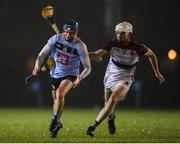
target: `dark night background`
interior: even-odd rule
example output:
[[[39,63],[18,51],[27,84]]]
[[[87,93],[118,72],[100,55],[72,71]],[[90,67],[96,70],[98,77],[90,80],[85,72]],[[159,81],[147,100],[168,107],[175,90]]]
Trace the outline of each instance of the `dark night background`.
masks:
[[[64,20],[72,18],[76,19],[79,23],[79,37],[87,44],[89,52],[99,49],[106,41],[111,39],[114,35],[114,28],[116,24],[122,21],[128,21],[132,23],[134,27],[134,38],[150,47],[156,54],[159,61],[159,67],[166,80],[164,84],[160,85],[155,76],[147,58],[142,58],[140,63],[137,68],[136,75],[136,81],[131,88],[127,96],[125,101],[120,103],[119,107],[154,108],[180,108],[180,89],[179,85],[180,77],[179,75],[180,71],[179,56],[174,60],[169,60],[167,56],[168,50],[175,49],[179,55],[180,15],[180,0],[160,0],[156,1],[140,0],[53,0],[15,0],[0,0],[0,30],[1,38],[0,59],[1,63],[0,80],[0,107],[50,107],[52,103],[49,78],[48,72],[43,74],[29,86],[24,83],[24,78],[31,73],[31,66],[29,66],[34,58],[36,58],[39,52],[47,41],[54,33],[50,26],[41,16],[41,9],[47,5],[51,5],[55,7],[55,18],[60,29],[61,29]],[[103,102],[103,78],[108,60],[107,56],[104,61],[100,63],[92,62],[92,72],[77,88],[72,90],[66,97],[66,106],[79,107],[91,107],[102,106]]]

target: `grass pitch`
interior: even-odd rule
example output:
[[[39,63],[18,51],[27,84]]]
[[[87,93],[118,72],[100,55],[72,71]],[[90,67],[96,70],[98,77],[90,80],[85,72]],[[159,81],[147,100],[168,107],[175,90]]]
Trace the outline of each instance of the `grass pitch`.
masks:
[[[20,109],[0,109],[0,143],[14,143],[12,142],[20,143],[30,143],[28,142],[37,143],[35,142],[42,143],[44,142],[49,143],[64,143],[69,142],[77,143],[75,142],[92,143],[99,143],[126,142],[161,142],[165,143],[170,142],[180,142],[180,112],[171,110],[168,111],[164,110],[163,111],[157,110],[141,110],[137,111],[133,110],[119,110],[115,113],[117,113],[116,122],[117,130],[115,135],[109,135],[107,128],[107,120],[105,121],[96,129],[94,137],[90,137],[86,135],[86,131],[88,126],[93,122],[99,111],[100,110],[86,109],[69,109],[65,108],[62,117],[63,127],[58,134],[58,138],[49,138],[49,134],[48,129],[51,119],[52,113],[50,109]]]

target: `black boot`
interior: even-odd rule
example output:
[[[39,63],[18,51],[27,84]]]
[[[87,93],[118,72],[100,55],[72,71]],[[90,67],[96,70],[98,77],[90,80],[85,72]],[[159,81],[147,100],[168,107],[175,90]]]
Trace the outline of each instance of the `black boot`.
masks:
[[[93,124],[88,127],[87,131],[87,135],[91,136],[92,138],[94,136],[94,132],[96,128],[99,124],[99,122],[95,121]]]
[[[108,119],[108,129],[110,134],[113,135],[115,132],[116,131],[115,122],[116,115],[114,113],[110,115]]]
[[[94,136],[94,134],[95,128],[93,126],[89,126],[87,130],[87,135],[88,135],[92,137]]]
[[[57,134],[58,132],[63,126],[61,122],[54,119],[53,121],[52,119],[52,121],[49,128],[50,132],[50,137],[55,138],[57,137]]]

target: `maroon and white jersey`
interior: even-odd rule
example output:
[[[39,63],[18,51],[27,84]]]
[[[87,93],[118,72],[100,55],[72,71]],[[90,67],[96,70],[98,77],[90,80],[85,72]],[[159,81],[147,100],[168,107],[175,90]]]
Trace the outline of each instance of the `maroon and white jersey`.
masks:
[[[132,40],[126,45],[122,45],[124,44],[120,42],[119,43],[117,39],[112,39],[112,40],[105,44],[102,49],[110,52],[110,59],[107,67],[104,79],[105,90],[110,90],[112,91],[114,89],[116,85],[120,83],[128,88],[129,88],[134,78],[134,76],[136,69],[136,65],[137,65],[139,61],[139,57],[143,55],[147,52],[148,48],[143,44],[137,42],[133,40]]]

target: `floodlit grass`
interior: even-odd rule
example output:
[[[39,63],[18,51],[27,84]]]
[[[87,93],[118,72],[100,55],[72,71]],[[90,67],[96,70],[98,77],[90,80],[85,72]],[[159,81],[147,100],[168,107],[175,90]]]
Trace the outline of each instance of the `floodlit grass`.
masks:
[[[107,121],[105,121],[96,129],[94,137],[90,137],[86,135],[86,131],[88,126],[93,122],[95,118],[98,113],[98,110],[88,109],[67,109],[66,107],[62,116],[63,127],[60,131],[57,138],[49,138],[49,134],[48,129],[51,119],[51,110],[47,109],[25,109],[0,109],[0,143],[11,142],[23,142],[27,143],[29,142],[50,143],[80,142],[84,142],[88,143],[95,142],[99,143],[101,142],[105,142],[109,143],[114,142],[158,142],[158,143],[163,142],[180,142],[180,115],[179,111],[175,111],[169,110],[170,111],[162,110],[141,110],[137,111],[133,110],[117,110],[117,117],[116,121],[117,131],[115,135],[109,135],[107,128]]]

